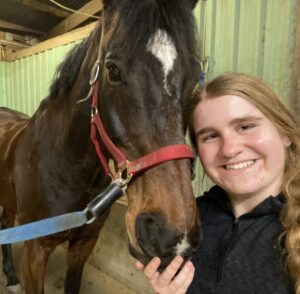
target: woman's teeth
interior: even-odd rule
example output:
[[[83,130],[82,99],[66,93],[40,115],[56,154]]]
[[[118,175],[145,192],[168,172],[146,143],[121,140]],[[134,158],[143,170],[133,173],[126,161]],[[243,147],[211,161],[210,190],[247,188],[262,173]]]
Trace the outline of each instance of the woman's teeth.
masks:
[[[245,168],[250,166],[254,164],[254,160],[249,160],[241,163],[229,165],[225,165],[225,169],[230,170],[236,170]]]

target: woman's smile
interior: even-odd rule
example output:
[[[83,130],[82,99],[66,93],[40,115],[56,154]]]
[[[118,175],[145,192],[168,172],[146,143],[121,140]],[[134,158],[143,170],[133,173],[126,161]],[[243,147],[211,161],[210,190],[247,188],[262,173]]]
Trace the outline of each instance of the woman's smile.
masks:
[[[240,163],[228,164],[223,166],[225,170],[238,170],[245,169],[253,165],[256,162],[253,160],[246,160],[248,161],[238,162]]]

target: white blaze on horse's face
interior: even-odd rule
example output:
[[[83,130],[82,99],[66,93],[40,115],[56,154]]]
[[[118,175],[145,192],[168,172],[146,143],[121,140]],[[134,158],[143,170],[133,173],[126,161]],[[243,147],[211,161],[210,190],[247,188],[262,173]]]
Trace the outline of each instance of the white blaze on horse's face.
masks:
[[[168,88],[167,81],[167,77],[170,71],[172,70],[173,66],[178,54],[173,42],[166,32],[160,29],[159,29],[149,41],[147,47],[147,51],[151,52],[162,64],[164,74],[164,78],[163,83],[168,95],[170,95],[170,92]]]

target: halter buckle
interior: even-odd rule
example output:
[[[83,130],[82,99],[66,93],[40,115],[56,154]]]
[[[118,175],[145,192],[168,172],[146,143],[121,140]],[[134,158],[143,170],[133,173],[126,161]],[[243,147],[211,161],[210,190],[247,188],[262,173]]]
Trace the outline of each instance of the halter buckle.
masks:
[[[117,178],[122,181],[122,182],[124,186],[128,184],[132,178],[132,173],[129,173],[129,162],[127,159],[126,162],[125,166],[122,167],[118,169],[117,174]]]

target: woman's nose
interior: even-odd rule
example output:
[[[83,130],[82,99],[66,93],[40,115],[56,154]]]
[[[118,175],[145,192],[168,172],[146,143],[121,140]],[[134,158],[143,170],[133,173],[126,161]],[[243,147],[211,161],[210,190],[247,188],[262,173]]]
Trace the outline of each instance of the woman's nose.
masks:
[[[232,158],[234,157],[241,152],[242,148],[241,140],[235,136],[234,136],[230,135],[232,136],[227,136],[222,138],[221,146],[220,150],[221,148],[220,152],[222,156],[228,158]]]

